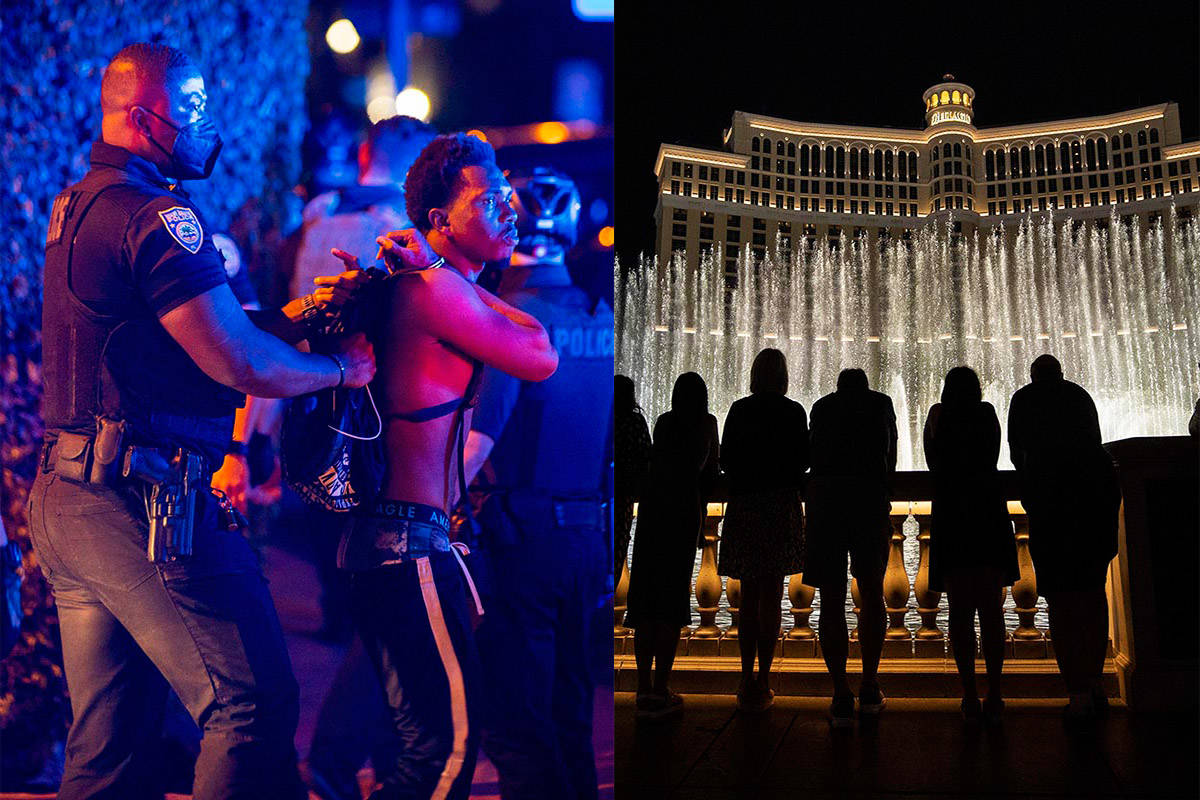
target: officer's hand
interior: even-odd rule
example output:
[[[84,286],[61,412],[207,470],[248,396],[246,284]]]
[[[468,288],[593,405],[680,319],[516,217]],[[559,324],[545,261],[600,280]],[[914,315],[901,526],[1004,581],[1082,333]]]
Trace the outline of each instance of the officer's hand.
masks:
[[[357,388],[367,385],[375,375],[376,369],[375,358],[371,344],[361,332],[341,340],[339,354],[345,369],[345,376],[344,387]]]
[[[377,258],[384,258],[391,271],[417,269],[430,266],[438,260],[438,255],[427,242],[422,234],[414,228],[389,232],[375,240],[381,245]]]
[[[235,507],[243,514],[247,513],[247,504],[246,493],[249,487],[249,471],[245,456],[227,454],[220,469],[212,475],[211,487],[226,494]]]
[[[368,281],[367,272],[357,268],[358,258],[334,247],[333,253],[343,260],[348,269],[337,276],[319,276],[313,279],[317,287],[312,296],[317,307],[324,309],[330,307],[339,308],[351,298],[357,288]]]

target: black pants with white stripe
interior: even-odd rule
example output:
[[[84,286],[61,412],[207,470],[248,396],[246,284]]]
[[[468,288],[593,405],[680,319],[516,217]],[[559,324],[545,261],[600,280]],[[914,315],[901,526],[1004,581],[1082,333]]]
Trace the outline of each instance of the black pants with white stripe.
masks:
[[[452,553],[434,553],[428,557],[354,573],[352,595],[354,615],[364,643],[379,676],[402,746],[394,769],[371,800],[452,800],[469,797],[479,743],[478,718],[480,667],[470,623],[468,591],[459,565]]]

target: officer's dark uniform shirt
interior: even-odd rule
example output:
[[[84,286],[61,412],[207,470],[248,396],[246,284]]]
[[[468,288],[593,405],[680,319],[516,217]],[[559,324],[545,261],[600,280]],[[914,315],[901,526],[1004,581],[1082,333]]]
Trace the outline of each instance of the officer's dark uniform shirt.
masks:
[[[533,268],[509,267],[527,272],[514,288],[506,276],[502,300],[536,317],[546,329],[560,359],[557,371],[543,382],[524,382],[490,367],[485,370],[471,428],[492,438],[495,444],[490,456],[498,487],[569,491],[599,491],[608,462],[605,458],[612,405],[613,314],[604,302],[594,309],[584,290],[572,286],[565,266],[541,265]]]
[[[218,464],[232,432],[232,411],[243,402],[243,396],[207,377],[158,322],[161,317],[185,302],[228,281],[222,258],[197,207],[150,163],[124,149],[98,141],[92,145],[90,172],[55,198],[47,235],[43,309],[44,411],[47,431],[94,431],[96,415],[101,412],[127,419],[136,441],[194,447]]]

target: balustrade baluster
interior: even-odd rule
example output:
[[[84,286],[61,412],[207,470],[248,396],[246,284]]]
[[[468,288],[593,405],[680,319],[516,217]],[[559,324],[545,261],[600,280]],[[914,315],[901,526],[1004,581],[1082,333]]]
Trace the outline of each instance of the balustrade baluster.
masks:
[[[902,516],[889,516],[892,532],[888,560],[883,582],[883,592],[888,621],[882,653],[884,657],[912,657],[912,638],[905,624],[910,588],[909,579],[903,564],[903,546],[904,540],[903,525],[906,518]]]
[[[931,518],[927,515],[918,515],[919,565],[915,583],[915,598],[917,602],[921,625],[916,633],[915,650],[917,657],[945,657],[945,635],[937,625],[937,616],[941,593],[930,590],[929,570],[931,527]]]
[[[1023,516],[1018,517],[1014,515],[1016,542],[1020,578],[1011,588],[1018,618],[1018,626],[1013,633],[1013,655],[1017,658],[1046,658],[1048,654],[1046,636],[1034,627],[1034,620],[1038,595],[1036,583],[1036,577],[1029,549],[1029,534],[1028,519]]]
[[[703,531],[704,543],[701,555],[701,564],[695,586],[695,593],[700,621],[699,626],[690,633],[687,651],[689,655],[716,655],[718,651],[718,643],[721,633],[715,622],[721,591],[721,581],[717,571],[718,526],[719,518],[706,516]]]
[[[788,576],[788,596],[791,607],[790,613],[793,617],[793,626],[787,634],[783,643],[783,654],[788,657],[805,657],[810,658],[815,656],[815,634],[809,622],[813,610],[812,603],[815,593],[815,588],[804,584],[802,572]]]

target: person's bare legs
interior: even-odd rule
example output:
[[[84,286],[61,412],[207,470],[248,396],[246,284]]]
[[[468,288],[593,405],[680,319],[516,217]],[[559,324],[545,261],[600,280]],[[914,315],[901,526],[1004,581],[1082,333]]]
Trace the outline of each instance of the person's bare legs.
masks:
[[[635,628],[634,633],[635,658],[637,663],[638,681],[637,695],[649,694],[652,690],[653,686],[652,676],[653,672],[653,663],[655,648],[655,638],[658,626],[653,623],[645,623]]]
[[[762,585],[756,578],[743,578],[741,584],[741,599],[738,623],[738,642],[741,661],[742,676],[739,694],[743,694],[753,686],[755,658],[760,637],[760,598]],[[760,658],[760,672],[762,662]]]
[[[1050,631],[1056,659],[1070,698],[1069,713],[1075,716],[1089,715],[1093,709],[1091,693],[1091,667],[1093,646],[1089,629],[1092,625],[1088,609],[1088,593],[1079,591],[1046,592]]]
[[[876,575],[858,576],[858,582],[860,595],[859,638],[862,654],[862,685],[877,685],[878,668],[883,646],[886,616],[883,595],[883,573]]]
[[[848,655],[848,636],[845,613],[845,601],[846,585],[844,580],[838,578],[838,582],[825,583],[819,586],[821,612],[818,623],[822,655],[833,684],[835,697],[851,694],[846,675],[846,663]]]
[[[1004,656],[1007,634],[1003,616],[1003,604],[1001,592],[1002,578],[995,570],[987,572],[987,579],[979,583],[977,605],[979,617],[981,647],[985,661],[988,680],[988,699],[990,703],[998,703],[1002,698],[1002,679]]]
[[[969,701],[977,699],[977,688],[975,662],[976,638],[974,622],[976,610],[974,604],[977,595],[970,586],[970,580],[961,575],[945,577],[947,588],[949,611],[949,630],[951,647],[962,687],[963,699]]]
[[[769,675],[779,637],[782,611],[781,605],[783,588],[783,576],[764,580],[759,586],[758,609],[758,618],[759,632],[757,646],[759,667],[758,680],[760,690],[765,693],[768,689]]]
[[[655,660],[654,684],[653,689],[655,693],[664,696],[669,694],[668,683],[677,649],[680,630],[679,626],[660,624],[656,626],[654,654]]]

